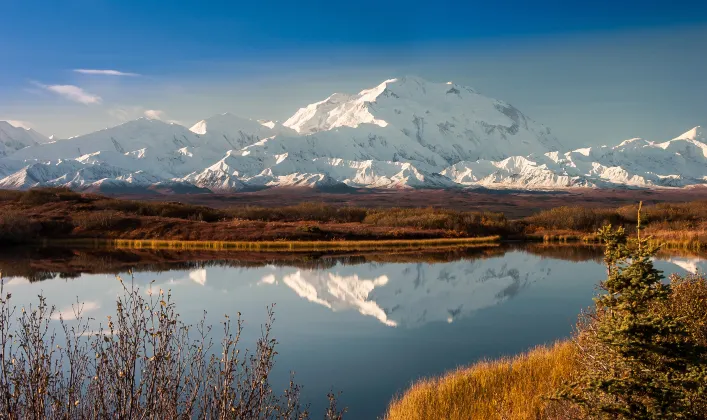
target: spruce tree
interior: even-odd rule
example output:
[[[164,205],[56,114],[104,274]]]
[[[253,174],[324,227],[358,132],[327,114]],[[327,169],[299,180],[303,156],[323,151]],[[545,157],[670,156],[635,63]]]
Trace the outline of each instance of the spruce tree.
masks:
[[[588,357],[595,361],[587,364],[593,367],[582,372],[578,381],[560,392],[561,397],[583,404],[592,416],[629,419],[658,419],[707,418],[707,413],[698,413],[695,404],[705,400],[707,381],[707,359],[705,349],[689,339],[685,325],[678,319],[668,314],[660,314],[654,309],[669,298],[670,286],[662,282],[664,276],[652,263],[658,248],[641,236],[640,205],[637,238],[629,240],[623,228],[613,229],[609,224],[598,232],[606,247],[604,260],[607,268],[607,279],[600,284],[605,293],[595,298],[596,308],[592,323],[592,350],[580,351],[580,357]]]

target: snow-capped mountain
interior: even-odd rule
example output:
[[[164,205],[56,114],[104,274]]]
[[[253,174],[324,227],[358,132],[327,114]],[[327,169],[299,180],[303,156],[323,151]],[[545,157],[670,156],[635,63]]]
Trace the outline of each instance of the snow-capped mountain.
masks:
[[[224,150],[237,150],[255,143],[263,139],[269,138],[278,135],[298,135],[294,131],[278,123],[271,121],[255,121],[239,117],[229,113],[225,113],[200,121],[190,128],[190,131],[201,136],[206,136],[208,142],[212,143],[212,146],[219,147]]]
[[[53,141],[38,133],[0,121],[0,188],[27,188],[43,185],[64,185],[74,188],[118,191],[123,187],[147,187],[158,185],[225,191],[284,186],[329,187],[343,185],[360,188],[443,188],[466,187],[552,189],[574,187],[679,187],[707,183],[707,139],[699,126],[673,139],[661,142],[635,138],[611,146],[593,147],[566,152],[548,128],[536,122],[505,102],[485,97],[470,88],[451,83],[431,83],[415,77],[392,79],[353,95],[339,93],[302,108],[282,124],[274,121],[245,119],[226,113],[199,121],[190,128],[157,120],[140,119],[82,136]]]
[[[605,146],[580,149],[565,153],[551,152],[540,155],[516,156],[499,161],[478,160],[473,162],[462,161],[440,172],[461,185],[478,185],[492,187],[529,188],[602,187],[621,185],[639,187],[680,187],[707,183],[707,146],[702,128],[698,126],[671,140],[663,142],[655,142],[637,138],[626,140],[613,147]]]
[[[352,96],[337,93],[324,100],[301,109],[283,124],[302,134],[318,133],[345,127],[358,128],[353,132],[358,137],[370,133],[382,136],[394,144],[413,144],[428,150],[450,164],[462,160],[499,159],[518,154],[559,150],[560,144],[549,129],[527,117],[514,107],[504,102],[482,96],[471,88],[449,83],[430,83],[415,77],[405,77],[398,79],[390,79],[371,89],[364,90]],[[387,130],[374,130],[376,126]]]
[[[0,157],[3,157],[13,153],[21,149],[31,146],[36,146],[42,143],[49,142],[48,138],[32,129],[17,127],[7,121],[0,121]]]

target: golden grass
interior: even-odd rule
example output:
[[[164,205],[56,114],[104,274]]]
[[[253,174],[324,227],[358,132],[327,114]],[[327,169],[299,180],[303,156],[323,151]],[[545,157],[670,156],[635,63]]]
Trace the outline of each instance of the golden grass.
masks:
[[[649,242],[660,246],[664,249],[683,249],[697,251],[707,248],[707,232],[703,229],[680,230],[668,229],[656,229],[648,228],[643,233],[649,237]]]
[[[597,235],[594,233],[585,233],[573,231],[553,231],[545,232],[541,231],[536,233],[526,234],[526,240],[547,242],[570,243],[582,242],[585,243],[595,243],[599,242]]]
[[[561,403],[548,400],[546,396],[553,394],[564,381],[571,379],[579,366],[576,360],[576,349],[573,343],[566,341],[549,346],[540,346],[522,355],[493,361],[483,361],[466,368],[461,368],[438,378],[422,380],[416,383],[401,396],[391,403],[385,416],[385,420],[447,419],[451,420],[486,419],[531,419],[568,418],[572,417]]]
[[[257,251],[306,251],[339,250],[357,251],[368,250],[441,248],[497,244],[500,240],[500,236],[488,236],[484,237],[464,238],[449,238],[406,240],[315,241],[189,241],[167,240],[139,240],[119,239],[99,241],[93,240],[86,241],[87,244],[98,245],[102,244],[121,249],[159,249],[182,250],[234,250]],[[51,243],[77,244],[82,241],[54,241]]]

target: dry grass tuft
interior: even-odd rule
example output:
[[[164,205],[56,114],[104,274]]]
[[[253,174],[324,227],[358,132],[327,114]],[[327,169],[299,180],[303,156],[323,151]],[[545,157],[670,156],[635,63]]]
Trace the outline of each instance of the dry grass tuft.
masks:
[[[559,342],[550,346],[541,346],[518,356],[492,361],[483,361],[466,368],[462,368],[438,378],[424,380],[416,383],[400,397],[391,402],[385,420],[448,419],[524,419],[571,418],[575,417],[566,404],[549,400],[546,395],[552,395],[562,383],[572,378],[577,369],[576,348],[571,342]]]

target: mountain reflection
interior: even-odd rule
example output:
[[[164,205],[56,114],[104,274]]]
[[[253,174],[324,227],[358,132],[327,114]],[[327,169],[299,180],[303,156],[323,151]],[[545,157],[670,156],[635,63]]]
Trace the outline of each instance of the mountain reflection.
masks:
[[[352,269],[343,265],[327,269],[315,270],[300,269],[290,273],[272,273],[258,284],[262,286],[285,286],[293,290],[298,296],[335,311],[354,310],[365,316],[372,316],[386,326],[416,327],[433,321],[445,321],[450,323],[475,311],[501,302],[514,296],[534,282],[543,280],[550,271],[549,262],[527,253],[514,251],[496,257],[459,260],[442,264],[417,263],[361,264]]]
[[[603,252],[599,247],[532,244],[528,245],[508,245],[447,251],[427,252],[348,254],[325,253],[309,254],[245,253],[87,249],[17,249],[0,256],[0,270],[11,282],[77,278],[85,274],[118,274],[133,270],[137,281],[144,285],[154,280],[162,288],[180,288],[185,292],[197,286],[207,300],[218,294],[235,292],[244,287],[255,287],[263,291],[262,296],[282,296],[281,291],[336,312],[355,312],[389,327],[414,328],[433,322],[453,323],[478,311],[514,298],[538,284],[572,281],[578,263],[589,262],[599,281],[603,271],[600,266]],[[692,255],[663,255],[671,270],[698,271],[705,265],[700,257]],[[109,307],[108,302],[95,301],[94,308]],[[69,287],[66,295],[74,293]]]

